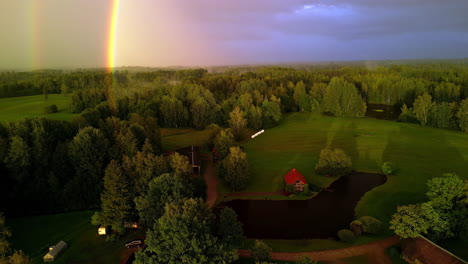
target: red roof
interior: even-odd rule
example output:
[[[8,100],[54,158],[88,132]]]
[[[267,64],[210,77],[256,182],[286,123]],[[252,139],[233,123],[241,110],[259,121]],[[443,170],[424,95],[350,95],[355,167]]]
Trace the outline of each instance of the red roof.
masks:
[[[294,167],[292,170],[287,173],[284,177],[285,181],[287,185],[295,183],[297,181],[299,181],[305,184],[307,184],[307,182],[304,176],[299,173]]]

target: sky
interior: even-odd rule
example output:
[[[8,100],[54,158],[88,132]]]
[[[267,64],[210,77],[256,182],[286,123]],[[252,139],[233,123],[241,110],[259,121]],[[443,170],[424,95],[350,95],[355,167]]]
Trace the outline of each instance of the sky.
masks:
[[[199,66],[330,61],[398,59],[451,58],[468,58],[468,0],[209,0],[1,0],[0,5],[0,69],[80,68],[109,66],[109,51],[111,20],[113,5],[119,3],[115,31],[115,50],[112,55],[114,62],[112,66]]]

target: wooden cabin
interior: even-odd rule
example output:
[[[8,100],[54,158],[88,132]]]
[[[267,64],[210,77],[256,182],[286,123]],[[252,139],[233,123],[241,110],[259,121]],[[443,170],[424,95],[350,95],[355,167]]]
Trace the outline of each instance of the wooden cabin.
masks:
[[[304,187],[307,183],[307,182],[304,176],[298,172],[294,167],[292,170],[287,173],[284,177],[286,185],[293,185],[296,192],[302,192],[304,191]]]

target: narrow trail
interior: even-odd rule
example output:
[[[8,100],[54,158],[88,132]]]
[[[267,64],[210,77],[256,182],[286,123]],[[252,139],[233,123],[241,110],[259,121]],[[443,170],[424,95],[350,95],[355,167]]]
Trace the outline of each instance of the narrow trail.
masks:
[[[362,245],[353,246],[346,248],[319,251],[301,252],[272,252],[272,260],[294,261],[301,256],[307,256],[316,261],[338,261],[341,259],[364,255],[368,255],[370,263],[387,264],[391,264],[392,262],[390,258],[385,253],[385,249],[399,242],[399,236],[392,236],[392,237]],[[238,252],[240,257],[250,257],[250,252],[247,250],[239,250]]]
[[[205,179],[207,187],[207,190],[206,195],[207,193],[206,201],[208,206],[211,207],[216,203],[218,196],[218,185],[219,183],[215,176],[215,167],[212,159],[210,155],[208,154],[202,154],[203,163],[205,167],[204,166],[203,178]]]

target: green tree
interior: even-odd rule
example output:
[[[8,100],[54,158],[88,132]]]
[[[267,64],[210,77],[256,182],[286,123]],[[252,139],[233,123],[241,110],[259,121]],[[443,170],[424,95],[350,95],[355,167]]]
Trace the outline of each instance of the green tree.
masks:
[[[223,162],[223,167],[225,171],[224,179],[228,185],[232,190],[240,190],[245,189],[248,183],[250,178],[249,174],[248,163],[247,155],[238,147],[231,147],[229,154]]]
[[[101,207],[100,220],[104,226],[111,225],[113,229],[122,232],[124,227],[124,222],[130,219],[132,215],[133,203],[128,180],[120,164],[113,159],[105,170],[104,183],[104,189],[101,195]]]
[[[392,165],[390,162],[384,162],[382,165],[381,169],[384,175],[388,175],[392,174],[393,170],[393,166]]]
[[[164,215],[156,221],[152,229],[148,230],[146,242],[147,248],[143,251],[137,252],[135,264],[163,263],[174,264],[184,263],[188,264],[221,263],[231,263],[238,258],[236,249],[226,246],[221,239],[213,235],[215,230],[215,217],[202,199],[187,199],[174,203],[170,203],[165,206]]]
[[[20,182],[21,182],[26,178],[29,173],[28,170],[31,163],[31,150],[27,143],[20,137],[16,136],[12,136],[11,139],[10,146],[7,157],[5,161],[6,166],[10,169],[15,178]]]
[[[416,118],[418,119],[421,124],[421,125],[425,126],[428,122],[429,114],[431,110],[431,109],[434,105],[433,101],[432,103],[432,98],[429,94],[425,93],[425,94],[419,96],[415,101],[413,107]]]
[[[340,240],[346,242],[350,243],[354,241],[356,238],[354,234],[351,230],[347,229],[340,229],[337,234]]]
[[[192,166],[189,161],[187,156],[182,155],[177,152],[176,152],[169,156],[169,163],[171,168],[176,176],[189,176],[193,174],[193,171]]]
[[[31,264],[32,262],[32,261],[22,250],[16,251],[15,249],[15,252],[10,256],[9,256],[7,264]]]
[[[266,243],[261,240],[255,240],[254,243],[250,249],[250,254],[252,258],[256,261],[267,261],[271,259],[271,254],[272,250]]]
[[[3,255],[4,257],[9,251],[10,247],[9,243],[7,239],[10,237],[11,237],[11,232],[9,228],[5,226],[5,216],[4,218],[3,213],[0,212],[0,259]]]
[[[214,147],[220,160],[224,159],[229,153],[231,147],[235,146],[235,143],[233,134],[232,134],[230,129],[224,129],[226,130],[221,130],[216,137],[214,141]]]
[[[452,121],[453,113],[452,115],[452,110],[449,103],[445,102],[443,102],[439,104],[434,104],[430,112],[429,122],[431,126],[439,128],[446,128],[444,129],[450,128]]]
[[[355,235],[356,236],[360,236],[364,231],[364,226],[362,222],[358,220],[355,220],[350,223],[350,229]]]
[[[366,108],[366,104],[360,95],[354,84],[348,82],[341,78],[334,77],[330,82],[327,88],[323,103],[323,110],[336,116],[361,117],[365,116]]]
[[[316,172],[323,175],[340,176],[345,175],[351,171],[352,162],[350,157],[341,149],[338,148],[334,149],[326,148],[321,150],[319,161],[315,168]]]
[[[247,122],[245,118],[244,119],[245,113],[241,111],[239,107],[235,107],[233,111],[230,113],[230,117],[229,124],[232,132],[235,138],[240,139],[241,137],[242,130],[246,128]]]
[[[468,132],[468,98],[467,98],[462,101],[461,100],[460,106],[456,114],[457,120],[458,118],[458,123],[462,131],[467,132]]]
[[[276,126],[280,121],[282,117],[281,109],[280,107],[280,103],[276,101],[272,101],[264,100],[262,104],[263,122],[263,124],[265,128],[270,128]]]
[[[236,249],[240,247],[244,239],[242,225],[238,220],[236,212],[232,208],[226,207],[222,209],[219,217],[218,236],[223,238],[223,241],[229,246]]]
[[[183,199],[193,197],[194,193],[194,190],[187,177],[183,177],[167,173],[150,180],[148,190],[144,195],[140,196],[135,199],[136,209],[139,211],[140,221],[144,226],[151,227],[155,220],[162,216],[164,211],[164,207],[166,203],[176,202]]]
[[[251,105],[247,113],[248,122],[248,126],[253,129],[258,130],[261,128],[262,128],[263,123],[262,110],[261,108],[253,105]]]
[[[398,206],[397,211],[392,217],[390,224],[390,229],[394,230],[395,234],[396,234],[403,238],[413,238],[417,237],[421,235],[427,234],[427,230],[430,228],[430,224],[424,216],[424,212],[420,205],[409,205],[405,206]]]
[[[299,107],[299,111],[302,112],[307,112],[311,110],[310,107],[310,103],[311,101],[309,95],[306,93],[305,84],[301,81],[295,85],[293,99],[294,97],[295,104]]]
[[[377,234],[382,230],[383,226],[382,222],[379,220],[373,217],[369,216],[363,216],[359,218],[359,220],[363,225],[363,231],[366,233],[373,234]]]

